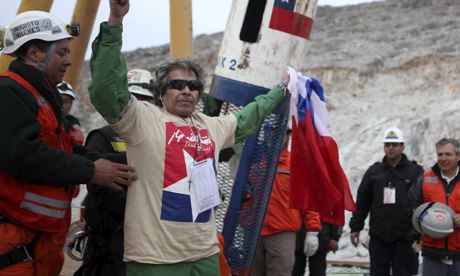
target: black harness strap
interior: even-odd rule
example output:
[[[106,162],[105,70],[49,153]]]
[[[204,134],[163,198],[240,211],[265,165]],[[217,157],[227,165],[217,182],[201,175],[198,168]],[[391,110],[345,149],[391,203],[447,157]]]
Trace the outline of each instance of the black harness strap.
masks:
[[[427,210],[433,206],[436,202],[430,202],[423,210],[420,214],[417,220],[417,224],[418,224],[420,230],[423,232],[421,223],[422,223],[423,218],[422,216]]]
[[[32,240],[27,244],[18,246],[14,249],[4,254],[0,254],[0,269],[2,269],[21,262],[32,261],[34,256],[34,248],[40,237],[42,233],[37,232]],[[8,219],[4,216],[0,214],[0,221],[10,223]]]

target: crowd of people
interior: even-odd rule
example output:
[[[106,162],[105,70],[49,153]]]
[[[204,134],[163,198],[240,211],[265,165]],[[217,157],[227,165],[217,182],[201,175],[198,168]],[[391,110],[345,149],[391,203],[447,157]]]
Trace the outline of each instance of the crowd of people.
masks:
[[[286,97],[290,78],[286,72],[267,94],[258,96],[241,110],[225,116],[208,116],[195,109],[205,90],[205,72],[199,64],[188,59],[171,59],[159,65],[154,74],[142,69],[128,70],[121,49],[124,17],[129,12],[129,1],[111,0],[109,20],[100,24],[100,32],[93,43],[90,65],[92,79],[88,88],[92,104],[109,124],[89,133],[85,140],[77,118],[69,113],[76,96],[71,85],[62,80],[70,63],[70,41],[79,34],[50,13],[35,11],[20,13],[5,29],[2,53],[17,57],[6,72],[0,74],[1,101],[0,166],[0,275],[59,275],[64,262],[63,249],[70,223],[72,198],[78,193],[78,185],[87,184],[84,218],[88,241],[82,264],[76,275],[229,275],[215,223],[214,208],[221,203],[216,175],[221,150],[234,146],[257,132],[264,119]],[[460,187],[459,180],[460,144],[457,139],[443,138],[436,145],[437,163],[427,171],[403,153],[406,140],[400,128],[392,127],[385,131],[383,141],[384,158],[366,170],[357,193],[357,208],[349,222],[351,243],[356,247],[369,215],[369,235],[370,275],[406,276],[419,274],[419,254],[414,251],[414,245],[420,242],[423,259],[422,275],[460,275]],[[338,251],[342,227],[326,223],[317,211],[289,209],[290,152],[288,147],[291,130],[287,129],[265,218],[250,275],[304,275],[308,263],[310,276],[326,275],[326,254]],[[452,217],[442,238],[436,237],[413,226],[413,211],[428,202],[442,203],[452,210]],[[435,222],[429,230],[436,232],[436,225],[447,222]],[[421,211],[424,216],[429,211],[432,204]],[[425,223],[422,216],[415,223]]]

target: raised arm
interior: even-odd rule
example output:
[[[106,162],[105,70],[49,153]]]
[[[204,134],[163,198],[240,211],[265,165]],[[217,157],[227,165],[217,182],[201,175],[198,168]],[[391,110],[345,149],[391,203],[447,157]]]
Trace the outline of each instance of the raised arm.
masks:
[[[105,119],[111,123],[117,122],[121,117],[129,105],[131,96],[128,90],[126,62],[121,52],[122,42],[122,25],[123,19],[129,10],[129,0],[110,0],[110,14],[108,22],[101,23],[100,28],[100,32],[92,45],[92,54],[90,62],[90,67],[92,78],[89,88],[91,101],[95,108]]]

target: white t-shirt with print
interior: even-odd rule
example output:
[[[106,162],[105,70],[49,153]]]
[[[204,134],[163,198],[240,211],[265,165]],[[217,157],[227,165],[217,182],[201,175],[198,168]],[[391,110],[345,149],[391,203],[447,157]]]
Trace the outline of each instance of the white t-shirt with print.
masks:
[[[216,168],[220,150],[232,146],[234,142],[237,123],[235,116],[209,117],[199,113],[194,113],[191,118],[184,118],[172,114],[151,104],[138,101],[134,98],[132,104],[119,122],[110,126],[126,141],[128,164],[136,168],[139,179],[128,188],[124,229],[124,260],[144,263],[157,264],[173,263],[196,260],[210,256],[219,252],[214,215],[214,210],[210,210],[198,213],[196,205],[191,203],[195,201],[191,179],[191,166],[205,159],[211,160]]]

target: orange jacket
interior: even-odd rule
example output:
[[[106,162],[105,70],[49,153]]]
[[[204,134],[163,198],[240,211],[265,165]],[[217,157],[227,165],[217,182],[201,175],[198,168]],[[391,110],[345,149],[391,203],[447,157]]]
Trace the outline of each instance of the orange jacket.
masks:
[[[70,133],[73,139],[74,139],[74,143],[78,144],[83,145],[84,141],[84,136],[82,131],[74,125],[71,127]]]
[[[25,179],[18,178],[5,173],[0,173],[0,183],[5,183],[8,188],[0,189],[0,213],[5,215],[16,224],[30,228],[47,232],[67,232],[70,221],[70,210],[73,187],[66,187],[32,183]],[[73,141],[71,135],[65,132],[63,125],[59,125],[56,117],[50,103],[30,84],[20,76],[12,72],[8,72],[1,75],[12,78],[27,89],[36,99],[39,106],[39,110],[37,118],[41,125],[39,137],[48,145],[57,148],[62,149],[68,153],[72,153]]]
[[[425,172],[422,186],[423,196],[423,202],[438,202],[446,204],[456,213],[460,213],[460,183],[457,182],[452,192],[447,196],[441,180],[435,173],[433,170],[428,170],[430,171]],[[430,237],[426,235],[422,235],[422,245],[425,246],[456,251],[460,251],[460,227],[454,227],[454,232],[450,234],[447,238],[441,239],[435,239]]]
[[[82,131],[74,125],[72,125],[70,130],[70,134],[73,140],[73,143],[76,144],[83,145],[84,143],[84,136]],[[74,190],[73,191],[72,197],[75,198],[79,195],[80,191],[80,185],[76,185]]]
[[[264,236],[271,235],[279,232],[290,231],[298,231],[301,227],[302,221],[302,217],[304,217],[304,225],[308,231],[321,231],[321,223],[319,213],[312,211],[304,211],[289,208],[290,173],[290,153],[286,148],[281,154],[278,165],[277,172],[273,185],[271,195],[269,202],[261,235]]]
[[[218,259],[219,259],[220,275],[221,276],[228,276],[231,274],[231,270],[224,255],[224,239],[223,235],[219,232],[217,232],[217,235],[219,243],[219,250],[220,248]]]
[[[65,244],[66,238],[66,233],[42,233],[36,244],[33,252],[34,254],[33,261],[26,261],[17,263],[0,270],[0,275],[19,276],[52,275],[60,275],[64,262],[64,257],[62,248]],[[4,254],[11,251],[16,248],[16,246],[30,243],[35,236],[36,231],[21,227],[10,223],[0,222],[0,255]]]

